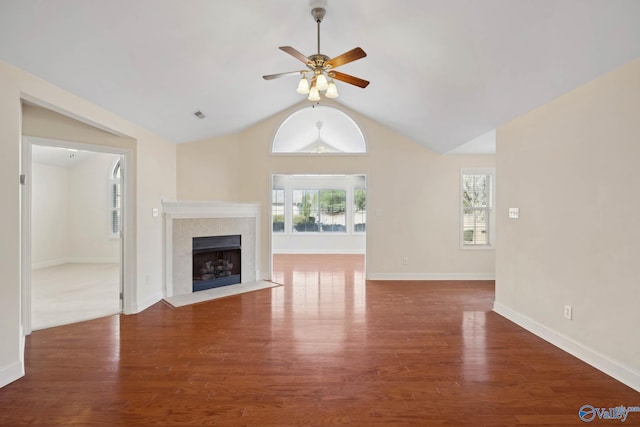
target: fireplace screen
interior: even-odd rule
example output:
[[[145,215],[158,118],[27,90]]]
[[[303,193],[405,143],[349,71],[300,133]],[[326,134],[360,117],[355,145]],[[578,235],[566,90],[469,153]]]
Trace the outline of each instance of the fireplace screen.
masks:
[[[193,292],[218,287],[241,283],[241,235],[232,235],[230,236],[220,236],[198,237],[193,238]]]

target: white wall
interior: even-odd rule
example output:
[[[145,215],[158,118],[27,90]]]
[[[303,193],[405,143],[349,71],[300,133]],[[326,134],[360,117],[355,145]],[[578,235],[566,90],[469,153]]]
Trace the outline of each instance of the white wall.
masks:
[[[89,158],[70,169],[69,195],[70,245],[70,257],[75,262],[119,262],[120,240],[111,236],[111,211],[109,178],[113,166],[120,156],[103,153],[93,153]]]
[[[31,245],[32,267],[39,268],[63,263],[70,257],[69,218],[69,170],[63,167],[34,163],[32,169],[32,238]]]
[[[216,200],[260,203],[264,210],[270,208],[270,177],[274,174],[362,174],[367,176],[368,195],[367,254],[367,278],[372,279],[492,279],[494,274],[494,250],[460,250],[460,168],[494,167],[496,161],[492,155],[473,156],[469,155],[452,156],[440,155],[336,103],[331,104],[346,111],[362,129],[368,144],[368,154],[326,156],[320,155],[271,155],[270,150],[275,129],[296,109],[308,105],[306,100],[298,105],[258,124],[241,133],[224,137],[178,145],[178,197],[183,200]],[[267,271],[270,264],[271,232],[269,215],[262,215],[262,271]],[[401,263],[404,256],[409,258],[408,266]],[[214,166],[210,161],[211,157],[219,159]]]
[[[0,269],[4,277],[0,284],[0,375],[0,387],[24,375],[23,351],[24,347],[21,310],[20,254],[21,238],[20,206],[21,188],[17,183],[20,172],[21,133],[34,136],[117,147],[128,152],[131,163],[128,171],[131,187],[133,217],[129,227],[134,237],[131,242],[133,293],[128,310],[132,312],[138,311],[162,299],[162,219],[151,215],[152,209],[161,206],[161,199],[176,199],[176,146],[168,141],[105,110],[32,75],[0,61],[0,154],[0,190],[5,208],[0,210]],[[24,99],[66,113],[53,120],[47,112],[32,117],[29,132],[23,126],[22,103]],[[116,136],[103,131],[101,136],[65,116],[79,117],[86,122],[109,129],[124,136]]]
[[[119,156],[102,153],[91,153],[88,157],[72,167],[62,167],[33,162],[32,170],[32,268],[39,268],[71,262],[119,262],[120,240],[110,237],[110,223],[109,174],[114,163]]]
[[[4,208],[0,210],[0,228],[2,235],[0,242],[0,270],[2,274],[0,285],[0,344],[0,387],[24,375],[24,365],[23,360],[24,342],[21,318],[20,257],[20,209],[21,197],[20,188],[17,182],[20,171],[21,108],[20,101],[20,87],[8,73],[0,62],[0,195],[2,196]]]
[[[640,308],[640,277],[638,243],[640,239],[639,215],[640,209],[638,162],[640,158],[640,60],[636,60],[499,128],[497,132],[498,206],[498,235],[496,261],[496,310],[520,324],[640,391]],[[508,207],[520,207],[520,219],[514,220],[507,217]],[[565,303],[573,307],[573,320],[568,320],[563,317]]]

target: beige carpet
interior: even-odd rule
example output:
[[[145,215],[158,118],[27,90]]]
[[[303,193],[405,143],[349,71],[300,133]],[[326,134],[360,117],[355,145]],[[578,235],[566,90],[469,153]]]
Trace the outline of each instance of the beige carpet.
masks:
[[[120,268],[118,263],[112,264],[78,263],[74,264],[65,264],[33,270],[31,279],[32,295],[32,329],[36,330],[88,320],[120,313]]]
[[[248,292],[277,287],[283,285],[272,282],[264,281],[259,281],[253,282],[232,285],[215,288],[184,295],[179,295],[165,298],[166,302],[175,307],[179,307],[183,306],[212,300],[237,295]]]

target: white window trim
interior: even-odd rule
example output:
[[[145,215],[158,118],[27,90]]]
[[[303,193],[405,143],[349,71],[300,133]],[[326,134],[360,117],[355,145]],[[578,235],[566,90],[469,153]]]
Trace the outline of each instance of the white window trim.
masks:
[[[122,232],[122,216],[123,212],[122,207],[122,167],[121,160],[120,156],[113,164],[110,170],[109,180],[109,234],[111,239],[120,239]],[[120,208],[114,208],[112,199],[113,195],[113,184],[120,184]],[[113,232],[113,211],[117,209],[120,213],[120,229],[117,234]],[[113,177],[115,169],[119,166],[120,167],[121,179],[116,179]]]
[[[355,212],[354,195],[356,189],[364,190],[367,194],[367,204],[368,202],[368,190],[367,186],[343,185],[328,184],[324,181],[316,185],[307,183],[304,186],[299,188],[297,184],[288,183],[284,186],[279,188],[274,188],[272,183],[272,190],[269,194],[269,199],[270,207],[273,207],[273,190],[284,190],[284,232],[273,232],[273,209],[269,208],[270,226],[271,233],[275,236],[316,236],[321,235],[344,236],[366,236],[368,230],[362,231],[354,231]],[[313,232],[309,231],[301,232],[297,232],[293,231],[293,213],[292,194],[294,190],[311,190],[315,191],[330,190],[341,190],[345,191],[346,200],[345,213],[346,217],[345,232],[329,232],[323,231]]]
[[[459,195],[459,241],[460,249],[467,250],[494,250],[496,239],[496,225],[495,198],[496,191],[495,168],[462,168],[460,172]],[[487,175],[490,177],[489,214],[489,243],[480,245],[478,244],[470,245],[464,243],[464,205],[462,196],[464,192],[464,175]]]

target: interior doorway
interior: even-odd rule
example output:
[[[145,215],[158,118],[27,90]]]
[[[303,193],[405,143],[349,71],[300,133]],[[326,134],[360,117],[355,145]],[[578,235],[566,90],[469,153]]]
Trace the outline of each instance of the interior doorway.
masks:
[[[123,302],[124,238],[126,154],[115,148],[33,137],[23,137],[25,169],[23,208],[26,214],[22,216],[26,223],[23,232],[23,255],[28,255],[23,261],[23,283],[25,303],[25,332],[116,314],[122,312]]]

